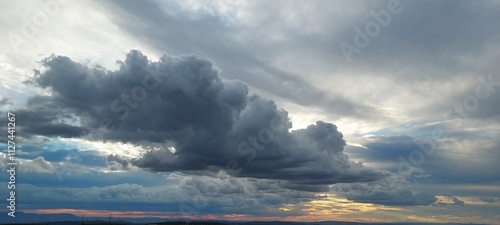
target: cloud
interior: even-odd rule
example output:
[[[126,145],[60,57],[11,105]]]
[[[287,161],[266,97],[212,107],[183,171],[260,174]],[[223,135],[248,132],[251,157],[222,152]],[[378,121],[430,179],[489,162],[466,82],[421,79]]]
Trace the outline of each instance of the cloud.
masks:
[[[500,148],[498,125],[489,121],[470,119],[461,119],[463,120],[422,122],[403,124],[381,130],[373,133],[369,136],[358,138],[354,141],[363,147],[348,145],[345,152],[357,160],[365,162],[371,166],[395,172],[408,169],[420,169],[430,176],[423,179],[427,182],[433,182],[442,183],[443,181],[463,184],[467,183],[488,182],[497,182],[499,173],[495,168],[499,161],[500,155],[493,153]],[[483,127],[479,130],[471,129],[473,127]]]
[[[76,187],[40,187],[29,184],[20,185],[26,190],[26,195],[20,198],[23,200],[29,200],[33,203],[40,203],[44,202],[51,203],[63,202],[72,203],[86,203],[98,201],[105,202],[162,202],[164,203],[171,202],[173,193],[160,187],[144,187],[144,185],[124,183],[122,184],[113,185],[102,187],[92,187],[88,188]]]
[[[17,124],[16,122],[16,130],[23,135],[17,135],[26,138],[36,135],[68,137],[78,137],[87,134],[88,132],[87,128],[72,125],[62,122],[63,119],[71,117],[72,116],[60,108],[56,109],[54,105],[44,105],[44,103],[51,104],[45,97],[38,96],[30,99],[27,104],[25,109],[20,109],[12,110],[10,111],[16,115]],[[7,118],[5,117],[0,120],[3,124],[7,124]],[[40,99],[40,103],[36,101]]]
[[[352,201],[364,203],[370,203],[386,205],[429,205],[437,201],[436,195],[431,192],[422,191],[412,187],[412,184],[408,181],[417,174],[409,172],[400,172],[402,173],[394,174],[389,177],[378,181],[365,183],[345,184],[337,184],[332,186],[332,191]]]
[[[452,200],[455,205],[464,206],[465,205],[464,201],[457,199],[459,198],[453,197],[453,199]]]
[[[0,96],[1,98],[0,102],[0,106],[4,106],[11,105],[12,103],[12,99],[10,98],[8,98]]]
[[[314,193],[283,189],[273,181],[248,178],[235,178],[222,173],[218,177],[192,176],[176,173],[171,173],[158,185],[149,185],[133,183],[121,183],[115,184],[83,187],[79,186],[69,187],[38,185],[24,183],[19,186],[27,193],[19,197],[19,201],[26,204],[26,209],[39,207],[48,208],[59,207],[62,202],[69,206],[85,209],[96,202],[101,202],[97,205],[94,205],[95,209],[108,209],[129,210],[141,206],[146,212],[160,208],[167,212],[183,212],[178,207],[185,206],[190,206],[201,213],[215,213],[219,214],[230,213],[237,213],[257,215],[273,215],[276,206],[306,202],[323,197]],[[197,206],[193,206],[193,201],[197,201]],[[305,212],[296,212],[303,215]]]
[[[55,169],[54,165],[52,165],[49,161],[45,160],[43,156],[39,156],[31,160],[23,160],[19,163],[21,166],[16,167],[16,171],[22,173],[48,174],[52,174]],[[10,168],[10,165],[7,164],[7,160],[1,160],[0,163],[0,168],[2,168],[6,170]],[[1,153],[0,152],[0,156],[7,157],[7,154]]]
[[[128,170],[130,164],[128,160],[124,159],[117,154],[110,154],[112,155],[108,155],[107,160],[108,164],[111,164],[110,167],[111,170]]]
[[[482,201],[488,203],[493,203],[497,201],[493,198],[478,198]]]
[[[394,110],[415,117],[441,115],[442,104],[448,96],[456,94],[471,74],[485,75],[499,70],[495,60],[500,55],[496,52],[498,28],[492,25],[499,21],[498,3],[490,1],[475,4],[465,1],[442,1],[438,2],[424,1],[400,1],[402,12],[392,16],[390,24],[381,28],[380,36],[372,37],[368,47],[359,54],[354,54],[352,63],[346,63],[338,44],[344,41],[352,43],[356,27],[362,27],[369,21],[374,21],[371,10],[376,12],[387,8],[387,2],[366,2],[355,4],[323,1],[291,4],[281,1],[269,2],[259,1],[235,5],[194,7],[189,3],[161,3],[149,1],[141,4],[141,10],[137,10],[137,2],[110,1],[103,4],[103,8],[112,14],[112,21],[124,31],[158,49],[184,54],[193,52],[217,60],[229,77],[239,78],[251,86],[309,108],[321,108],[330,114],[346,117],[358,115],[357,119],[380,119]],[[487,114],[495,114],[496,104],[488,104]],[[404,103],[394,108],[393,102]],[[499,98],[489,98],[491,102]],[[152,26],[140,26],[146,23]],[[300,75],[307,74],[307,79]]]
[[[465,206],[466,204],[466,202],[454,196],[437,196],[437,198],[438,200],[434,203],[431,205],[440,207],[445,206]],[[467,204],[471,203],[474,204],[478,204],[474,202],[468,202]]]
[[[382,164],[383,168],[392,171],[397,171],[399,162],[398,156],[407,159],[412,151],[420,150],[414,137],[405,135],[393,136],[388,136],[378,135],[374,136],[364,137],[356,139],[362,147],[358,146],[348,145],[346,148],[346,152],[353,157],[368,162],[372,162]]]
[[[352,195],[352,196],[347,195],[347,199],[352,200],[357,202],[368,203],[372,203],[386,205],[429,205],[437,200],[435,196],[429,194],[423,193],[419,193],[415,194],[415,193],[409,190],[394,193],[380,192],[372,193],[371,195],[359,196]]]
[[[38,95],[29,99],[25,109],[18,110],[19,118],[31,122],[21,126],[29,134],[48,136],[78,137],[101,141],[127,142],[146,147],[143,143],[159,143],[171,147],[149,150],[139,158],[132,159],[130,163],[119,157],[119,152],[108,157],[108,162],[126,169],[131,165],[150,171],[217,171],[232,168],[234,176],[285,181],[283,186],[291,189],[324,191],[327,184],[374,181],[384,177],[386,173],[365,167],[360,163],[353,163],[343,152],[346,143],[335,125],[321,121],[302,129],[290,132],[291,122],[286,111],[278,108],[274,102],[255,95],[248,95],[248,86],[237,80],[226,81],[220,78],[220,71],[212,61],[194,56],[175,56],[163,55],[159,61],[152,61],[139,51],[131,50],[124,61],[119,61],[119,70],[109,71],[99,66],[91,67],[73,61],[67,57],[52,56],[42,61],[44,71],[37,71],[29,83],[48,91],[50,95]]]
[[[347,117],[354,117],[360,119],[383,117],[380,112],[369,104],[360,103],[344,95],[341,91],[319,88],[317,84],[296,73],[292,68],[279,68],[270,58],[268,52],[270,47],[265,44],[273,44],[272,48],[281,51],[281,43],[257,38],[249,40],[244,40],[244,45],[237,37],[242,36],[246,37],[256,35],[256,33],[244,34],[239,32],[246,32],[243,27],[259,32],[260,36],[278,34],[299,32],[298,37],[303,35],[300,30],[288,30],[288,25],[281,26],[280,18],[285,15],[275,14],[291,4],[280,2],[271,4],[267,2],[254,2],[238,7],[229,6],[229,14],[240,14],[239,10],[250,12],[265,12],[264,14],[258,13],[249,13],[250,18],[233,18],[231,22],[226,15],[215,15],[220,12],[207,13],[202,10],[195,12],[187,12],[194,17],[187,17],[171,11],[172,8],[180,8],[184,10],[190,7],[177,2],[161,3],[146,1],[141,4],[141,10],[137,10],[137,3],[132,1],[119,2],[111,1],[103,4],[104,10],[109,10],[117,26],[141,40],[147,40],[150,45],[167,52],[174,52],[180,54],[193,53],[206,56],[217,61],[220,66],[227,72],[223,76],[242,80],[256,91],[268,93],[305,107],[319,108],[326,112]],[[294,43],[283,42],[290,45],[295,49],[304,45],[308,46],[318,41],[306,34],[304,39]],[[262,29],[269,32],[264,33],[252,27],[246,27],[257,21]],[[315,10],[324,8],[327,2],[314,3]],[[124,24],[121,17],[127,15],[133,15],[133,19]],[[150,23],[155,29],[145,28],[137,24]],[[295,22],[303,22],[312,16],[307,14],[303,19]],[[276,23],[269,24],[265,21],[276,19]],[[335,2],[329,8],[336,8]],[[305,61],[303,57],[295,62]],[[298,10],[290,10],[291,15]],[[310,76],[311,71],[303,71]],[[218,7],[214,7],[213,11],[218,11]],[[228,35],[220,35],[221,31]],[[267,11],[271,8],[275,9],[271,11]],[[235,27],[231,27],[235,24],[239,25]],[[326,55],[324,59],[330,59]],[[332,54],[331,48],[328,53]],[[260,18],[261,14],[265,18]]]

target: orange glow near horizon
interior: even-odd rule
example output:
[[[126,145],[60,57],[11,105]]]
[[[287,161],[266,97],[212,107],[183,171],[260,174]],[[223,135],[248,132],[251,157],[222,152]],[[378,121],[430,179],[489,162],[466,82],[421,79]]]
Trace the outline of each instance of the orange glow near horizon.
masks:
[[[337,221],[360,222],[391,222],[391,215],[402,209],[395,207],[390,207],[369,203],[357,203],[335,195],[334,194],[326,193],[322,199],[314,199],[309,202],[305,202],[294,205],[290,205],[287,207],[279,208],[283,211],[289,212],[289,211],[293,212],[302,211],[306,215],[300,216],[296,216],[293,221]],[[373,216],[377,213],[378,217]]]
[[[177,219],[206,220],[252,220],[256,221],[275,220],[285,220],[290,221],[294,219],[287,217],[257,217],[252,215],[244,214],[229,214],[223,215],[211,214],[189,215],[184,215],[180,212],[169,212],[147,211],[123,211],[101,210],[72,209],[35,209],[33,210],[24,210],[23,212],[27,213],[46,214],[71,214],[78,217],[83,215],[86,217],[100,217],[107,218],[111,214],[112,217],[119,218],[147,218],[170,219]]]

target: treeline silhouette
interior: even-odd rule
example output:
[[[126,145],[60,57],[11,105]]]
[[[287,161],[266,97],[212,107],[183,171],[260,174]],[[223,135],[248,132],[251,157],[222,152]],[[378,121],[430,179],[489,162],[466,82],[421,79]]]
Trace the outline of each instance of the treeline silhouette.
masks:
[[[224,223],[208,222],[163,222],[161,223],[152,223],[147,225],[228,225]]]

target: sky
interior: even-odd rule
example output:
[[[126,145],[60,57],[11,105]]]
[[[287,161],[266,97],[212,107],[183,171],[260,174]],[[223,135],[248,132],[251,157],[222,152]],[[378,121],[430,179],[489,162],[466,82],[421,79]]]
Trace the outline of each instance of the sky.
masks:
[[[16,212],[45,214],[68,213],[76,215],[199,219],[386,222],[455,222],[499,224],[500,218],[500,50],[500,1],[413,1],[409,0],[309,1],[78,1],[38,0],[26,2],[1,0],[0,6],[0,86],[0,124],[7,131],[8,113],[16,115]],[[8,135],[4,132],[0,139],[0,196],[9,198]],[[3,206],[0,213],[10,212]]]

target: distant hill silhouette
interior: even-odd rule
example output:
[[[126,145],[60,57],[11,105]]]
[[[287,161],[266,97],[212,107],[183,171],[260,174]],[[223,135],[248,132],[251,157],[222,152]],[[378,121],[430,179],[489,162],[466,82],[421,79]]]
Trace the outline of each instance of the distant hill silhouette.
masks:
[[[82,224],[89,225],[364,225],[368,224],[385,225],[455,225],[465,225],[467,224],[449,223],[446,224],[442,223],[437,224],[429,223],[367,223],[345,222],[330,221],[320,222],[294,222],[272,221],[187,221],[183,222],[172,219],[172,220],[156,218],[113,218],[109,223],[107,218],[86,217]],[[12,218],[5,213],[0,211],[0,225],[6,224],[15,225],[82,225],[81,217],[70,214],[44,214],[24,213],[20,212],[16,213],[16,218]]]

